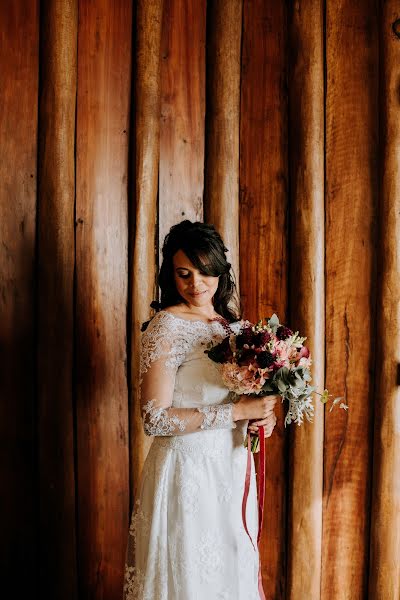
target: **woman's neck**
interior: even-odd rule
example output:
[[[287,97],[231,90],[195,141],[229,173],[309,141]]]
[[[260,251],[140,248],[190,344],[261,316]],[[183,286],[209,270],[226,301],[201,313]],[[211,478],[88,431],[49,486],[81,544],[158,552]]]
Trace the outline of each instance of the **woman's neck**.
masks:
[[[182,303],[176,307],[180,310],[180,312],[200,317],[204,319],[213,319],[216,317],[220,316],[215,310],[213,304],[198,307],[193,305]]]

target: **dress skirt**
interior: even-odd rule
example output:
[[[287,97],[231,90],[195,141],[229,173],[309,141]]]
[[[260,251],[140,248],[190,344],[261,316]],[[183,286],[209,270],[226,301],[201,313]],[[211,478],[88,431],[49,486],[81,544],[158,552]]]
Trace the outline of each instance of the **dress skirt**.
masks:
[[[258,514],[255,469],[252,455],[250,489],[247,504],[247,525],[256,548],[255,550],[242,524],[242,501],[246,469],[247,452],[243,445],[247,422],[237,422],[237,429],[206,430],[183,435],[155,437],[151,446],[142,471],[138,494],[132,515],[127,544],[123,600],[259,600],[258,585],[259,556],[256,542],[258,526]]]

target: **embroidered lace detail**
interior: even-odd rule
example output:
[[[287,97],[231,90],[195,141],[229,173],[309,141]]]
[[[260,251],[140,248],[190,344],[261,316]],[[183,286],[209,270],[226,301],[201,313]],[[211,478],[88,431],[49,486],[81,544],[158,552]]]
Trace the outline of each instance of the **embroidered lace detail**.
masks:
[[[180,493],[178,496],[178,502],[183,508],[186,514],[190,514],[195,515],[198,513],[199,509],[200,486],[198,481],[194,477],[186,476],[181,471],[177,484]]]
[[[186,429],[186,421],[179,419],[179,417],[175,415],[169,416],[169,410],[164,408],[155,406],[155,400],[149,400],[143,407],[144,430],[147,435],[154,436],[173,435],[177,428],[182,432]]]
[[[166,311],[161,311],[154,316],[146,330],[142,335],[142,343],[140,359],[140,372],[142,376],[149,368],[152,363],[165,355],[165,365],[167,368],[176,369],[183,361],[186,355],[194,346],[208,343],[212,337],[217,337],[222,339],[225,335],[222,325],[217,321],[208,323],[200,321],[192,321],[178,318]],[[173,346],[171,349],[171,341],[173,340]],[[187,334],[189,329],[190,335]]]
[[[138,531],[141,530],[144,536],[148,536],[150,532],[150,521],[147,514],[142,510],[139,499],[135,503],[135,507],[132,513],[131,521],[129,529],[129,536],[131,536],[133,543],[133,548],[135,547],[136,539]]]
[[[232,499],[232,485],[228,483],[221,483],[220,492],[219,490],[218,498],[218,502],[222,504],[223,503],[230,503]]]
[[[171,588],[175,593],[172,597],[214,598],[220,600],[234,597],[258,600],[258,557],[243,529],[240,517],[244,467],[247,455],[242,443],[236,448],[232,457],[231,433],[226,430],[200,432],[191,436],[155,438],[146,461],[146,484],[140,499],[136,501],[129,532],[128,550],[125,567],[124,600],[167,600],[171,595]],[[206,462],[201,452],[192,453],[184,451],[178,455],[167,446],[178,442],[186,447],[192,437],[200,445],[201,441],[223,440],[221,447],[220,464]],[[254,467],[252,467],[252,480],[250,490],[251,506],[248,523],[253,537],[257,527],[257,520]],[[171,497],[179,507],[179,511],[168,512],[168,502]],[[238,461],[232,460],[238,452],[244,458],[238,471],[233,467]],[[225,522],[234,537],[224,538]],[[229,587],[235,579],[238,572],[239,589]],[[215,493],[209,494],[210,473]],[[221,529],[214,525],[220,521],[222,525]],[[218,515],[216,523],[211,515]],[[204,524],[199,530],[198,523]]]
[[[221,541],[221,537],[216,531],[209,530],[202,533],[196,551],[198,566],[198,570],[201,582],[210,582],[222,572],[224,565],[223,559],[224,555]]]
[[[228,443],[232,444],[232,434],[231,430],[226,429],[224,430],[217,430],[201,431],[195,432],[190,435],[155,437],[152,446],[166,451],[172,450],[178,452],[186,457],[190,457],[192,464],[198,464],[202,465],[204,462],[204,458],[212,459],[213,462],[222,460],[226,455],[226,448]],[[245,453],[243,445],[244,437],[244,433],[236,442],[238,447]]]
[[[128,564],[125,564],[125,573],[123,593],[124,593],[124,600],[136,600],[143,597],[143,593],[145,580],[145,573],[133,566],[129,566]]]
[[[232,415],[233,403],[230,403],[217,406],[206,406],[197,408],[198,411],[204,414],[204,418],[200,429],[215,429],[232,427],[230,428],[236,428],[236,424],[233,420]]]

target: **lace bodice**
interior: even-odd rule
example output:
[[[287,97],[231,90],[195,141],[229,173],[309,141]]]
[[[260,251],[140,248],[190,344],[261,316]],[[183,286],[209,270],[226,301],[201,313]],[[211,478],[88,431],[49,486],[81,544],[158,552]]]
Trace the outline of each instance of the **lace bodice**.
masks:
[[[233,397],[223,385],[216,364],[212,362],[204,352],[211,341],[220,341],[227,335],[224,326],[218,321],[207,322],[201,321],[192,321],[178,317],[163,309],[155,315],[142,335],[140,363],[140,395],[144,430],[147,435],[162,436],[179,435],[209,429],[232,429],[236,427],[232,417]],[[237,322],[230,325],[233,331],[240,327],[241,323]]]

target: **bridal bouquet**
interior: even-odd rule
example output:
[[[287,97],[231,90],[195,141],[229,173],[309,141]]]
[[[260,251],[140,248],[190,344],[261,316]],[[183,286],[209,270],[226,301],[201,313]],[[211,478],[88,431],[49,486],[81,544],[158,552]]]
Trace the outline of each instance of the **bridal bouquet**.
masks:
[[[221,343],[210,347],[205,351],[211,360],[219,364],[223,382],[229,390],[238,394],[257,395],[280,394],[289,403],[284,423],[285,427],[292,422],[301,425],[304,418],[312,422],[314,409],[312,398],[312,393],[317,393],[322,403],[326,404],[331,395],[326,388],[321,394],[309,383],[312,378],[309,369],[312,363],[310,351],[303,343],[306,339],[279,322],[277,315],[273,313],[272,318],[261,320],[256,325],[245,322],[238,334],[232,333],[226,336]],[[253,452],[258,452],[259,440],[258,436],[252,436],[251,448]],[[337,397],[332,402],[331,410],[344,397]],[[347,405],[342,402],[339,407],[347,409]]]

